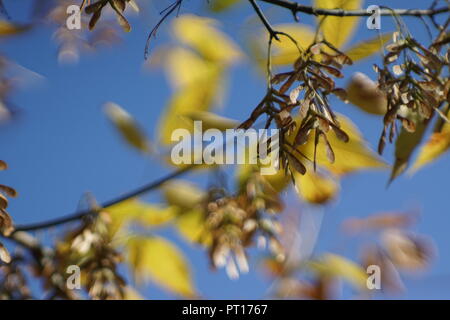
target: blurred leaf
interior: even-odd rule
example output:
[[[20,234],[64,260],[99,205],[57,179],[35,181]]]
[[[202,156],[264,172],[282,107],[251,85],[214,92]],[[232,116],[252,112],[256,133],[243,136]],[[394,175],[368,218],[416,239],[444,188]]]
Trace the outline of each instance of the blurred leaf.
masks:
[[[364,59],[374,54],[378,53],[382,53],[383,46],[387,42],[392,38],[392,33],[387,33],[369,40],[364,41],[357,44],[348,50],[345,53],[353,62]]]
[[[221,79],[221,69],[211,65],[208,71],[207,75],[203,76],[196,81],[183,87],[172,96],[167,107],[159,122],[159,136],[161,144],[169,145],[173,143],[171,139],[172,133],[177,129],[186,129],[193,132],[193,123],[185,117],[192,112],[197,111],[208,111],[212,106],[220,91]]]
[[[311,262],[309,265],[314,271],[325,276],[338,277],[342,278],[353,286],[359,290],[365,290],[367,289],[366,285],[367,275],[364,269],[359,265],[341,256],[329,253],[322,255],[319,260]]]
[[[126,286],[124,290],[124,300],[144,300],[144,299],[139,293],[137,290],[129,286]]]
[[[196,53],[191,50],[181,47],[174,47],[169,49],[164,49],[164,58],[159,62],[163,63],[169,79],[172,85],[176,88],[182,88],[195,83],[210,76],[216,68],[214,64],[204,59]]]
[[[145,237],[137,237],[129,240],[127,244],[128,254],[128,261],[131,268],[138,281],[149,278],[155,283],[171,292],[184,297],[191,298],[196,297],[196,291],[192,279],[191,271],[187,261],[180,250],[167,240],[163,238],[157,237],[143,238]]]
[[[390,259],[397,268],[413,271],[423,269],[429,265],[432,257],[434,254],[434,250],[430,242],[425,238],[410,234],[401,230],[391,229],[384,232],[382,236],[382,243]]]
[[[437,159],[449,150],[450,146],[450,124],[444,123],[439,131],[432,133],[427,142],[422,146],[416,159],[410,170],[411,173],[415,173],[424,166],[428,164]],[[447,118],[450,114],[450,112],[447,112]]]
[[[11,23],[4,20],[0,20],[0,37],[5,37],[18,34],[26,31],[30,29],[30,25],[20,25]]]
[[[382,273],[381,280],[381,286],[383,291],[390,292],[398,293],[404,291],[404,286],[399,273],[397,269],[385,252],[385,250],[381,248],[377,245],[369,245],[371,246],[364,247],[362,251],[362,255],[363,266],[366,267],[373,265],[379,266]]]
[[[2,160],[0,160],[0,170],[6,170],[8,166],[7,167],[7,163]]]
[[[356,171],[377,168],[385,168],[386,164],[368,147],[357,127],[347,118],[342,115],[336,115],[342,129],[349,137],[349,141],[345,142],[337,138],[334,133],[327,134],[327,138],[335,154],[335,159],[334,163],[330,163],[328,159],[326,147],[320,143],[317,148],[317,163],[331,172],[337,175],[342,175]],[[297,148],[310,159],[314,159],[314,139],[310,138],[306,144]],[[289,138],[295,137],[295,132]]]
[[[215,12],[221,12],[231,8],[232,7],[239,3],[242,0],[211,0],[210,3],[210,9]]]
[[[368,113],[378,115],[385,115],[387,111],[387,100],[385,94],[379,90],[378,85],[367,76],[360,72],[356,72],[352,77],[346,89],[348,101],[362,110]]]
[[[163,185],[162,188],[163,194],[165,199],[169,205],[174,205],[183,209],[191,209],[200,204],[206,195],[204,191],[200,189],[193,184],[189,182],[181,180],[171,180]]]
[[[205,216],[202,210],[200,208],[196,209],[187,210],[182,212],[177,219],[176,224],[177,229],[181,235],[189,241],[195,243],[199,243],[208,246],[212,243],[212,238],[206,227],[205,220]]]
[[[341,17],[327,16],[323,22],[321,28],[325,39],[336,47],[339,48],[343,46],[351,37],[358,23],[359,19],[358,17]],[[355,10],[361,8],[362,0],[313,0],[313,6],[317,8],[330,9],[335,9],[337,8],[345,10]],[[324,16],[319,16],[317,21],[320,21]]]
[[[110,214],[112,222],[111,225],[111,232],[114,234],[126,223],[134,221],[135,222],[141,223],[147,226],[159,226],[169,222],[174,219],[177,214],[177,208],[174,206],[165,207],[148,204],[135,199],[131,199],[107,208],[106,211]]]
[[[183,43],[190,46],[202,55],[205,59],[220,63],[229,64],[234,62],[241,58],[242,54],[237,45],[226,35],[218,29],[218,23],[216,20],[209,18],[205,18],[193,15],[183,15],[175,19],[173,25],[173,31],[177,39]]]
[[[420,122],[416,124],[416,128],[414,132],[409,132],[402,127],[399,135],[397,138],[395,145],[395,160],[389,181],[389,183],[391,182],[406,170],[411,156],[416,148],[420,143],[424,135],[427,123]]]
[[[314,172],[314,168],[309,167],[306,174],[302,175],[298,173],[294,173],[295,181],[295,188],[298,194],[306,201],[310,203],[317,204],[323,204],[335,198],[339,190],[339,185],[333,178],[325,176],[325,175],[319,172]]]
[[[280,35],[280,41],[274,41],[272,45],[272,65],[285,65],[294,63],[299,57],[300,53],[296,46],[289,38]],[[295,39],[301,49],[306,50],[314,40],[315,34],[313,30],[308,26],[296,23],[290,24],[281,24],[273,26],[275,30],[285,32]],[[264,46],[264,52],[266,51],[268,32],[264,29],[264,36],[260,36],[257,40],[261,42]],[[261,41],[262,38],[265,41]]]
[[[236,120],[230,119],[210,112],[194,111],[187,114],[186,116],[193,121],[202,121],[202,129],[204,130],[213,129],[217,129],[221,131],[225,131],[227,129],[231,129],[236,128],[240,123]]]
[[[142,152],[146,153],[151,151],[150,144],[145,134],[141,129],[138,124],[131,116],[131,115],[115,103],[109,102],[104,105],[104,111],[108,117],[111,122],[115,125],[115,127],[127,143]]]
[[[380,213],[372,215],[367,217],[361,218],[350,218],[344,221],[343,226],[347,232],[355,234],[361,232],[373,230],[387,229],[396,228],[402,228],[410,226],[416,219],[415,218],[416,216],[410,213],[386,212],[388,213]]]

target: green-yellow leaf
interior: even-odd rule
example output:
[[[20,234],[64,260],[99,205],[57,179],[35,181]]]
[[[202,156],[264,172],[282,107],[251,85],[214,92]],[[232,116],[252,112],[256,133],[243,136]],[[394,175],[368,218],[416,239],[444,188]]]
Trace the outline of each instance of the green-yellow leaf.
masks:
[[[358,23],[359,19],[358,17],[341,17],[327,16],[322,23],[321,28],[324,38],[338,48],[342,47],[349,39],[352,35]],[[314,0],[312,5],[316,8],[331,9],[355,10],[361,8],[362,0]],[[320,21],[324,16],[319,16],[317,21]]]
[[[280,35],[280,41],[274,41],[272,45],[273,52],[272,57],[272,65],[284,65],[291,64],[297,60],[300,54],[298,49],[294,43],[288,38]],[[314,40],[315,34],[313,30],[308,26],[300,24],[280,24],[274,26],[275,30],[281,31],[287,33],[296,40],[298,45],[302,50],[306,50]],[[267,31],[264,29],[265,36],[259,38],[259,40],[264,39],[261,43],[266,51],[267,41]]]
[[[146,153],[151,152],[150,144],[145,134],[136,121],[132,118],[130,114],[118,105],[114,103],[110,102],[105,104],[104,109],[105,113],[109,119],[114,125],[125,141],[132,146],[142,152]]]
[[[21,33],[26,31],[30,29],[30,25],[20,25],[11,23],[4,20],[0,20],[0,37],[5,37]]]
[[[173,32],[176,38],[183,43],[190,46],[198,52],[205,58],[214,62],[227,64],[232,63],[238,60],[242,57],[242,53],[236,44],[226,35],[218,29],[218,23],[215,19],[201,17],[193,15],[183,15],[174,20],[173,27]]]
[[[236,120],[224,117],[210,112],[198,111],[193,111],[186,115],[190,120],[195,121],[201,121],[203,130],[213,129],[217,129],[221,131],[225,131],[227,129],[231,129],[236,128],[240,123]]]
[[[182,180],[173,180],[164,184],[162,188],[163,194],[165,199],[169,205],[173,205],[179,207],[183,209],[191,209],[200,204],[206,195],[206,193],[193,184],[189,182]]]
[[[414,163],[411,168],[410,172],[414,173],[420,169],[424,166],[434,161],[445,153],[450,149],[450,124],[444,123],[439,131],[432,133],[427,142],[422,146],[418,155]],[[446,116],[450,115],[450,111]]]
[[[214,12],[221,12],[231,8],[232,7],[239,3],[242,0],[212,0],[210,5],[210,9]]]
[[[396,141],[395,148],[395,161],[392,170],[389,182],[391,182],[402,173],[406,170],[411,156],[416,148],[422,140],[424,135],[427,123],[420,122],[416,126],[416,130],[413,132],[409,132],[402,127],[401,131]]]
[[[337,115],[341,128],[349,137],[349,142],[344,142],[337,138],[333,132],[327,133],[327,138],[335,154],[335,160],[333,164],[328,160],[327,151],[325,145],[321,143],[317,146],[317,154],[316,159],[318,164],[336,175],[342,175],[356,171],[379,168],[386,168],[385,162],[380,159],[367,145],[356,125],[351,122],[351,120],[341,115]],[[310,159],[314,159],[314,139],[310,137],[307,143],[297,148]]]
[[[366,273],[363,268],[359,265],[341,256],[329,253],[322,256],[319,260],[310,263],[310,267],[315,271],[326,276],[337,277],[343,278],[345,280],[357,289],[360,290],[367,290],[366,282],[368,277]]]
[[[185,117],[195,111],[208,111],[213,105],[216,100],[217,96],[220,96],[221,82],[221,68],[211,65],[206,75],[187,85],[179,89],[171,98],[159,123],[158,131],[160,142],[165,145],[170,145],[176,141],[172,141],[172,133],[177,129],[186,129],[193,132],[193,122]]]
[[[191,269],[186,259],[180,250],[174,244],[163,238],[159,237],[137,237],[131,239],[127,242],[128,256],[128,263],[138,281],[149,279],[160,286],[173,293],[188,298],[195,298],[196,292],[192,279]]]
[[[318,171],[314,172],[313,166],[308,166],[306,174],[302,175],[297,172],[294,173],[295,183],[296,184],[295,188],[298,194],[306,201],[310,203],[317,204],[323,204],[335,198],[339,190],[339,185],[337,181],[330,176],[326,176],[326,175]]]
[[[208,246],[211,244],[212,240],[211,234],[209,233],[205,223],[205,216],[203,212],[199,207],[195,209],[187,210],[182,212],[177,219],[175,224],[179,233],[190,242],[204,244],[202,245]]]
[[[377,53],[381,53],[384,46],[392,37],[392,33],[387,33],[369,40],[364,41],[357,44],[348,50],[347,49],[346,54],[353,62],[364,59],[372,55]]]
[[[144,300],[144,299],[139,293],[137,290],[129,286],[126,286],[124,289],[124,300]]]
[[[150,204],[145,203],[136,199],[131,199],[107,208],[106,211],[110,214],[112,222],[111,225],[111,231],[113,235],[124,225],[129,222],[134,222],[143,224],[147,226],[159,226],[169,222],[175,218],[178,212],[176,206],[169,206],[167,207]]]
[[[175,47],[163,50],[164,52],[164,59],[161,59],[162,64],[163,63],[170,82],[175,88],[182,88],[196,83],[196,82],[211,76],[215,68],[213,63],[205,60],[195,52],[189,49],[181,47]]]

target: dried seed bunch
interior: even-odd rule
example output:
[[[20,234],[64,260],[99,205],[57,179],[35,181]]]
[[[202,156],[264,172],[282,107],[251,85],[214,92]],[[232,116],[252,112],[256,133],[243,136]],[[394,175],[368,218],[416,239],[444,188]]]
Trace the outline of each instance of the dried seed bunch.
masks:
[[[61,62],[76,62],[79,58],[81,51],[93,51],[101,45],[109,45],[118,42],[120,39],[117,29],[110,23],[103,23],[97,26],[95,30],[91,32],[86,32],[85,25],[88,25],[88,20],[85,15],[81,15],[81,30],[69,30],[66,25],[67,15],[66,11],[68,6],[74,3],[68,0],[62,1],[49,12],[46,17],[46,20],[57,27],[53,35],[53,37],[58,44],[58,60]]]
[[[211,192],[204,206],[206,214],[206,227],[212,238],[212,243],[209,254],[213,268],[224,266],[230,278],[238,278],[239,270],[244,273],[248,272],[248,264],[245,249],[254,244],[255,240],[259,242],[269,243],[269,249],[280,259],[284,259],[284,251],[280,243],[277,239],[277,235],[281,232],[281,228],[274,215],[282,210],[282,204],[276,192],[256,171],[247,181],[239,194],[235,196],[228,196],[223,191],[217,190]]]
[[[19,300],[30,299],[32,298],[30,289],[29,289],[26,278],[22,269],[24,258],[17,254],[11,260],[7,265],[0,266],[0,300]]]
[[[106,5],[110,5],[117,15],[117,19],[122,28],[127,32],[131,31],[131,27],[129,23],[123,14],[125,10],[127,4],[130,4],[135,10],[139,10],[134,0],[100,0],[90,5],[85,8],[85,12],[88,14],[93,14],[89,22],[89,28],[90,30],[94,29],[96,24],[100,18],[102,11]]]
[[[300,57],[295,61],[292,71],[277,74],[270,78],[270,85],[267,95],[252,113],[249,119],[242,123],[240,127],[245,129],[251,127],[258,117],[264,114],[268,114],[267,129],[274,120],[277,128],[281,130],[280,139],[280,152],[281,164],[286,171],[296,170],[302,174],[306,174],[306,168],[301,159],[311,160],[299,152],[297,147],[307,142],[311,138],[311,133],[314,132],[314,143],[316,147],[322,137],[325,144],[329,161],[333,164],[335,156],[332,147],[328,141],[327,136],[330,132],[334,132],[338,139],[347,142],[350,137],[341,129],[336,117],[329,104],[328,95],[333,94],[346,101],[346,93],[344,89],[336,87],[334,78],[343,78],[341,70],[343,66],[352,64],[351,59],[325,40],[312,44],[305,52],[300,52]],[[298,106],[298,114],[292,113]],[[313,159],[315,168],[317,159]]]
[[[118,273],[117,266],[122,260],[121,256],[116,250],[111,243],[111,235],[109,230],[110,220],[109,215],[105,212],[99,211],[96,215],[86,220],[82,226],[67,235],[66,241],[58,246],[57,255],[58,264],[61,270],[65,270],[70,265],[75,265],[79,266],[82,274],[83,283],[89,296],[94,299],[123,299],[124,295],[125,281]]]
[[[403,36],[397,31],[393,37],[393,42],[386,47],[388,53],[384,56],[382,68],[375,64],[374,68],[378,75],[378,86],[385,94],[387,98],[387,110],[384,120],[384,125],[378,148],[379,154],[383,153],[387,135],[391,143],[397,134],[396,119],[407,132],[415,132],[419,124],[427,124],[432,115],[436,112],[447,120],[440,109],[444,101],[449,101],[450,81],[448,77],[450,61],[448,48],[445,55],[441,53],[449,41],[449,37],[443,33],[427,48],[410,36]]]
[[[8,201],[7,196],[16,198],[17,194],[16,190],[8,186],[0,184],[0,234],[4,236],[9,236],[14,230],[14,228],[12,220],[6,209],[8,206]],[[7,250],[0,241],[0,265],[3,263],[9,263],[11,260],[8,250]],[[7,165],[4,161],[0,160],[0,170],[3,170],[7,169]]]

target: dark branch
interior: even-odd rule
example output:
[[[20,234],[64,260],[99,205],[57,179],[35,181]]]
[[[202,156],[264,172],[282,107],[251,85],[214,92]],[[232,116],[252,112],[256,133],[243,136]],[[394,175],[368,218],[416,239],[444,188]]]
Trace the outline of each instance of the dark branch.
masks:
[[[253,7],[260,19],[268,31],[270,36],[270,38],[274,38],[279,41],[280,40],[277,34],[278,34],[272,27],[264,15],[262,11],[256,2],[256,0],[249,0],[249,1]]]
[[[153,190],[159,187],[166,182],[177,177],[178,177],[194,168],[194,165],[190,165],[186,167],[175,171],[159,179],[114,199],[107,201],[101,205],[100,203],[100,208],[105,208],[110,207],[124,201],[144,194]],[[21,225],[17,226],[14,232],[11,237],[14,237],[15,234],[20,231],[30,231],[47,228],[59,225],[78,220],[88,215],[97,213],[98,209],[91,209],[80,211],[63,217],[50,220],[38,223],[26,225]]]
[[[332,9],[327,9],[315,8],[311,6],[302,5],[298,3],[286,0],[258,0],[260,1],[272,4],[281,7],[288,9],[295,15],[296,13],[301,12],[307,14],[317,15],[324,16],[337,16],[341,17],[362,16],[371,16],[373,12],[367,12],[366,9],[354,10]],[[392,16],[393,14],[403,16],[414,16],[418,17],[423,16],[432,16],[446,12],[450,12],[450,7],[443,7],[436,9],[395,9],[391,10],[387,9],[380,9],[380,15],[385,16]]]

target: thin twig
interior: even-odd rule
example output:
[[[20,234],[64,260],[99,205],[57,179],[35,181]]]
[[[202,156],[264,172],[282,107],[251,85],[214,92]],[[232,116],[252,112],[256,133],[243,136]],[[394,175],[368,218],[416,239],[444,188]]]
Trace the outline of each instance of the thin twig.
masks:
[[[315,8],[311,6],[302,5],[298,3],[286,0],[258,0],[260,1],[272,4],[281,7],[288,9],[295,15],[296,13],[301,12],[307,14],[315,15],[320,16],[337,16],[341,17],[362,16],[371,16],[373,12],[367,12],[366,9],[353,10],[333,9],[329,9]],[[393,10],[396,15],[405,16],[432,16],[446,12],[450,12],[450,7],[443,7],[436,9],[395,9]],[[391,16],[393,12],[390,10],[383,9],[379,12],[381,16]]]
[[[274,38],[279,41],[281,41],[280,40],[277,34],[278,34],[272,27],[269,22],[266,18],[261,9],[256,2],[256,0],[249,0],[255,11],[264,25],[268,31],[269,32],[270,38]]]
[[[100,208],[105,208],[110,207],[124,201],[141,195],[151,191],[159,187],[166,182],[170,180],[180,176],[185,173],[193,169],[196,165],[190,165],[180,169],[176,170],[161,178],[137,189],[129,192],[123,195],[111,200],[107,201],[101,205],[100,203]],[[98,209],[93,208],[85,210],[79,211],[69,215],[63,217],[50,220],[33,224],[21,225],[16,227],[14,232],[12,235],[20,231],[30,231],[47,228],[71,222],[82,218],[88,215],[98,213]]]
[[[162,14],[164,13],[163,17],[158,21],[158,22],[155,26],[150,32],[147,38],[146,44],[144,52],[144,58],[146,59],[148,58],[150,41],[151,41],[151,38],[156,36],[156,33],[161,25],[165,20],[167,18],[176,10],[177,10],[177,16],[181,7],[183,0],[176,0],[176,1],[159,13]]]

